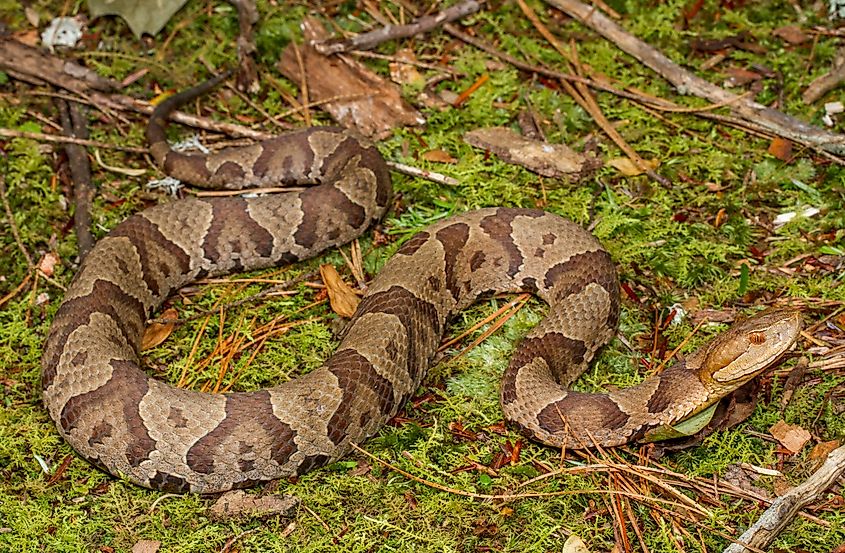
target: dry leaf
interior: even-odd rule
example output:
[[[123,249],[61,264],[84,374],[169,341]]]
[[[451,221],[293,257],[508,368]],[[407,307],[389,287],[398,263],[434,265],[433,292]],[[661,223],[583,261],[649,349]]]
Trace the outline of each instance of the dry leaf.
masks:
[[[236,518],[264,518],[276,515],[284,516],[299,505],[299,499],[293,496],[276,494],[265,496],[260,496],[252,494],[248,494],[241,490],[235,490],[223,494],[209,509],[209,514],[212,519],[219,520],[226,520]]]
[[[91,14],[94,18],[104,15],[118,15],[125,20],[136,37],[140,39],[141,35],[145,33],[155,36],[173,15],[184,5],[187,0],[89,0],[88,3]]]
[[[723,85],[728,88],[741,86],[763,78],[760,74],[743,68],[735,67],[730,67],[725,72],[728,76]]]
[[[334,312],[343,317],[349,318],[353,315],[360,301],[354,290],[343,281],[339,274],[333,266],[328,264],[322,264],[320,268],[321,277],[326,287],[332,309]]]
[[[780,160],[787,161],[792,157],[792,142],[788,140],[778,137],[772,139],[767,150],[768,153]]]
[[[574,534],[573,534],[568,537],[563,546],[562,553],[590,553],[588,548],[581,538]]]
[[[444,150],[436,149],[434,150],[430,150],[426,152],[421,155],[422,158],[428,161],[443,163],[457,163],[457,159],[452,156]]]
[[[413,107],[404,100],[399,86],[385,79],[351,57],[343,56],[325,56],[319,53],[310,44],[327,38],[328,34],[320,21],[314,18],[306,18],[301,25],[305,39],[304,44],[290,44],[283,52],[277,65],[281,72],[294,83],[301,84],[305,73],[309,98],[313,102],[322,102],[320,108],[327,112],[342,126],[355,129],[361,134],[378,139],[392,134],[394,129],[408,125],[420,125],[425,123],[425,118]]]
[[[59,260],[58,256],[51,252],[47,252],[39,262],[38,268],[45,276],[52,277],[54,274],[54,269]]]
[[[635,165],[633,161],[628,157],[619,157],[608,160],[608,164],[616,169],[625,176],[637,176],[643,174],[645,171]],[[659,165],[659,161],[656,157],[650,160],[643,160],[646,167],[651,170],[655,170]]]
[[[161,542],[156,540],[140,540],[134,544],[132,548],[132,553],[156,553],[159,549],[161,545]]]
[[[598,160],[583,155],[562,144],[551,144],[527,138],[508,128],[503,127],[480,128],[464,134],[464,140],[471,145],[491,151],[506,162],[520,165],[538,174],[549,177],[558,177],[570,175],[584,176],[599,166]]]
[[[819,465],[825,461],[830,452],[839,447],[839,443],[836,439],[831,441],[828,441],[819,443],[814,446],[808,456],[808,461],[815,463]]]
[[[142,340],[141,347],[141,351],[150,349],[159,345],[170,335],[175,327],[175,323],[151,323],[145,330]],[[169,308],[162,313],[160,318],[165,319],[174,319],[178,318],[178,314],[175,308]]]
[[[781,420],[774,425],[769,429],[769,433],[785,448],[790,452],[795,453],[799,452],[812,437],[808,431],[797,425],[789,424]]]
[[[810,40],[812,38],[799,27],[794,25],[789,25],[774,30],[773,35],[782,39],[791,44],[801,44]]]

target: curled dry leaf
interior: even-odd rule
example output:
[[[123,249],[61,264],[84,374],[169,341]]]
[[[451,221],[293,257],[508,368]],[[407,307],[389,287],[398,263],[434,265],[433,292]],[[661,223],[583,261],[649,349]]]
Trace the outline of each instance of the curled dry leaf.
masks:
[[[443,163],[450,163],[452,164],[457,163],[457,159],[447,152],[447,151],[439,149],[431,150],[426,152],[421,155],[422,158],[428,161]]]
[[[43,256],[38,265],[38,269],[46,276],[51,277],[54,275],[54,269],[59,260],[58,256],[52,252],[48,252]]]
[[[360,300],[354,290],[344,282],[335,268],[331,265],[327,264],[322,264],[320,268],[321,277],[326,287],[332,309],[334,312],[343,317],[350,318],[354,313]]]
[[[146,350],[160,345],[172,332],[175,327],[175,323],[153,323],[146,327],[142,340],[141,351]],[[175,308],[169,308],[161,314],[161,319],[174,319],[178,318],[178,314]]]
[[[608,164],[616,169],[625,176],[637,176],[643,174],[645,170],[639,167],[628,157],[619,157],[608,160]],[[660,162],[656,157],[650,160],[644,160],[644,163],[649,170],[654,170],[658,167]]]
[[[237,518],[266,518],[272,516],[285,516],[299,505],[299,499],[293,496],[276,494],[264,496],[259,496],[252,494],[248,494],[241,490],[235,490],[223,494],[209,509],[209,516],[215,520],[227,520]]]
[[[785,448],[790,452],[795,453],[799,452],[812,437],[808,431],[797,425],[789,424],[781,420],[771,427],[769,429],[770,434]]]
[[[491,151],[506,162],[520,165],[538,174],[549,177],[558,177],[570,175],[585,175],[600,165],[597,160],[574,151],[564,144],[551,144],[527,138],[508,128],[500,127],[493,127],[473,130],[464,134],[464,140],[471,145]]]

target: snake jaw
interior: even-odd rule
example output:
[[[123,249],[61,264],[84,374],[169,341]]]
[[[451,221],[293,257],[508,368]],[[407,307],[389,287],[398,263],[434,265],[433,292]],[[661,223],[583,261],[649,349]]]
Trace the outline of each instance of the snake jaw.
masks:
[[[701,381],[719,395],[725,395],[743,384],[779,359],[796,342],[802,327],[801,313],[796,310],[770,310],[745,320],[736,323],[726,332],[716,338],[705,347],[704,360],[700,369]]]

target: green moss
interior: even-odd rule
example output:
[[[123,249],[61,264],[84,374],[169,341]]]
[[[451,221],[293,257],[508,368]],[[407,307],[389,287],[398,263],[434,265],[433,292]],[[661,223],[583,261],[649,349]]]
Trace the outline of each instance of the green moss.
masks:
[[[605,474],[562,474],[519,488],[544,467],[559,467],[561,452],[523,440],[520,461],[489,475],[472,464],[489,465],[505,444],[522,439],[512,430],[503,437],[490,428],[501,421],[497,384],[515,344],[545,314],[544,305],[532,301],[488,340],[464,355],[433,367],[418,394],[426,400],[404,408],[402,423],[388,427],[364,445],[372,454],[422,478],[471,493],[572,491],[567,495],[509,502],[479,501],[433,489],[395,473],[358,454],[278,488],[298,496],[319,519],[303,508],[289,519],[218,522],[207,518],[210,499],[193,496],[164,497],[101,474],[75,455],[59,437],[42,406],[39,391],[39,354],[62,291],[41,279],[36,290],[26,286],[0,310],[0,528],[0,550],[127,551],[140,539],[159,540],[166,551],[220,551],[231,538],[241,551],[553,551],[573,532],[598,551],[614,547],[613,518],[606,509],[610,482]],[[834,254],[845,249],[845,170],[803,151],[787,164],[766,153],[768,142],[687,114],[663,113],[668,122],[612,94],[596,93],[601,109],[640,155],[660,160],[658,171],[672,183],[664,186],[605,167],[585,182],[541,178],[463,143],[462,133],[485,125],[515,126],[519,110],[534,109],[550,140],[576,144],[592,133],[602,160],[623,155],[575,102],[550,82],[493,63],[487,55],[438,33],[403,43],[427,61],[444,59],[462,75],[435,85],[435,91],[463,92],[485,73],[490,78],[459,108],[427,111],[425,128],[399,129],[378,145],[388,158],[450,175],[460,183],[450,186],[394,175],[404,208],[387,216],[382,228],[394,243],[371,249],[369,236],[362,239],[366,270],[373,275],[403,241],[428,224],[469,208],[499,205],[541,207],[591,227],[616,260],[623,281],[643,303],[626,298],[620,327],[637,354],[614,340],[575,386],[583,391],[628,386],[644,379],[655,312],[694,297],[702,307],[743,306],[745,294],[845,302],[842,275],[826,272],[789,276],[770,270],[802,255]],[[819,124],[819,109],[802,105],[800,94],[812,79],[828,71],[838,46],[835,37],[821,35],[812,46],[787,47],[771,30],[799,20],[790,2],[749,3],[739,10],[708,2],[687,29],[681,25],[684,0],[655,3],[613,0],[625,27],[687,67],[699,67],[709,57],[690,48],[692,38],[723,38],[746,30],[767,53],[732,51],[727,61],[699,75],[720,84],[728,67],[760,63],[784,75],[783,83],[767,78],[758,102],[782,101],[781,109]],[[149,98],[161,88],[182,89],[208,74],[200,59],[217,67],[234,66],[237,18],[229,3],[189,3],[151,44],[138,42],[117,18],[99,18],[92,29],[102,44],[77,52],[84,63],[104,76],[121,79],[143,68],[150,72],[126,92]],[[248,354],[234,359],[221,383],[245,391],[287,380],[319,365],[335,346],[333,317],[325,306],[301,310],[315,299],[315,291],[302,285],[295,296],[263,301],[210,318],[187,374],[188,387],[196,390],[218,381],[219,358],[199,372],[195,365],[214,351],[216,336],[252,336],[259,325],[285,313],[294,320],[317,318],[269,341],[247,368]],[[711,435],[701,446],[670,454],[661,461],[674,470],[711,479],[739,461],[771,467],[778,459],[774,446],[746,431],[763,432],[780,419],[804,426],[823,439],[840,439],[845,433],[841,415],[841,374],[812,372],[813,385],[799,388],[786,411],[779,408],[783,382],[775,379],[771,401],[762,401],[744,426]],[[22,243],[35,259],[52,250],[63,260],[53,278],[66,286],[76,269],[76,242],[70,229],[69,187],[53,175],[59,148],[16,138],[3,143],[2,169]],[[619,82],[693,107],[702,101],[680,96],[664,81],[574,21],[551,17],[543,3],[531,4],[565,43],[574,39],[581,62]],[[281,91],[296,96],[298,83],[286,82],[273,67],[285,45],[299,38],[299,20],[309,12],[304,6],[259,2],[258,59],[265,82],[253,101],[272,114],[290,109]],[[481,36],[520,58],[562,69],[563,62],[510,1],[464,21]],[[141,190],[147,177],[124,177],[94,165],[94,179],[101,191],[92,210],[96,237],[152,202]],[[33,131],[47,129],[32,113],[53,114],[49,103],[0,74],[0,127]],[[172,383],[179,379],[204,318],[178,328],[163,345],[143,355],[152,373]],[[829,551],[845,539],[841,512],[815,512],[832,526],[822,534],[812,523],[798,518],[774,545],[781,550]],[[700,525],[707,550],[721,550],[727,543],[719,533],[744,528],[758,516],[757,505],[727,499]],[[678,539],[687,551],[700,551],[701,545],[651,513],[649,504],[630,502],[650,551],[674,551]],[[260,286],[214,285],[173,303],[183,317],[258,293]],[[0,233],[0,297],[16,289],[29,270],[10,232]],[[143,117],[108,123],[92,117],[91,138],[134,147],[143,143]],[[221,118],[262,119],[240,98],[210,95],[201,102]],[[485,299],[457,316],[450,332],[457,335],[504,304],[502,299]],[[367,15],[351,2],[338,4],[332,21],[351,33],[367,29]],[[44,18],[84,10],[84,4],[40,0],[30,5]],[[283,280],[316,268],[319,262],[344,263],[335,251],[267,277]],[[14,30],[29,29],[18,4],[0,0],[3,21]],[[103,161],[112,166],[147,167],[140,157],[102,149]],[[776,215],[815,206],[821,213],[769,230]],[[672,347],[684,339],[694,326],[688,320],[663,332]],[[804,477],[804,451],[783,466],[793,483]],[[430,149],[444,149],[458,160],[454,165],[429,162],[420,157]],[[690,352],[722,328],[703,327],[683,350]],[[69,458],[63,477],[51,484],[37,459],[53,470]],[[479,438],[467,441],[448,429],[457,421]],[[747,284],[741,286],[739,263],[750,262]],[[385,75],[388,64],[376,60],[370,66]],[[378,50],[389,55],[397,46],[385,43]],[[695,537],[699,528],[679,521]],[[807,25],[822,23],[809,11]],[[329,119],[315,110],[318,123]]]

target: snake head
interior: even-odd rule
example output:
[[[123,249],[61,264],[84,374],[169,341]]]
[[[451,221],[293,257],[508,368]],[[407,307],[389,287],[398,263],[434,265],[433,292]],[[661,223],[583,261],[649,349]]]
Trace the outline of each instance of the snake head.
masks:
[[[772,364],[794,344],[802,328],[802,320],[799,310],[778,309],[766,311],[744,320],[737,322],[727,331],[716,337],[699,352],[703,354],[699,375],[702,382],[715,393],[721,396],[733,391]]]

